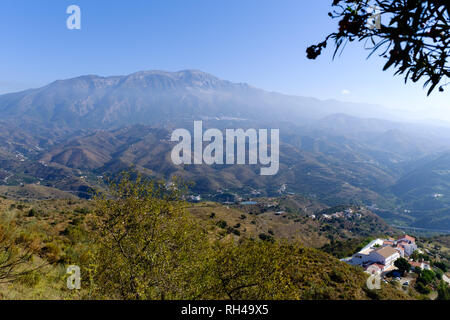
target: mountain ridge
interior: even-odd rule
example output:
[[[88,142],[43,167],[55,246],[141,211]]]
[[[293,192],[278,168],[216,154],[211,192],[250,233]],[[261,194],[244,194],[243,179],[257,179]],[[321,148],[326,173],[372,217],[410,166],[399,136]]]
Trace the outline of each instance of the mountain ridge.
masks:
[[[248,119],[290,121],[303,122],[307,119],[316,119],[342,111],[357,115],[369,112],[372,116],[380,114],[380,108],[372,105],[350,103],[289,95],[262,90],[245,83],[236,83],[221,79],[211,74],[198,70],[185,70],[174,72],[155,70],[147,70],[121,76],[116,75],[104,77],[97,75],[86,75],[64,80],[57,80],[43,87],[24,91],[0,95],[0,116],[19,125],[24,123],[40,121],[45,124],[54,124],[79,129],[100,127],[105,128],[127,124],[153,124],[169,116],[179,120],[199,117],[223,117]],[[178,108],[182,104],[185,108]]]

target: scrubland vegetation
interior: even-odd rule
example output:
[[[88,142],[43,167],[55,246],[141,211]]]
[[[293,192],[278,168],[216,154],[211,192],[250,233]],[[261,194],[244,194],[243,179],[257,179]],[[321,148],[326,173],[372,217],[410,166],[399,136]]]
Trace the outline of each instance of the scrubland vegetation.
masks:
[[[132,180],[126,173],[107,190],[90,201],[74,200],[60,200],[25,202],[20,203],[1,198],[0,243],[0,298],[5,299],[402,299],[411,298],[390,285],[384,283],[381,290],[368,290],[366,286],[367,275],[361,270],[341,262],[327,253],[311,248],[306,248],[297,240],[288,241],[279,239],[268,232],[267,237],[254,237],[251,233],[242,235],[226,231],[211,214],[208,219],[200,219],[187,210],[192,206],[181,200],[182,188],[176,184],[164,184],[139,178]],[[82,280],[81,290],[68,290],[66,268],[70,265],[81,266]],[[231,227],[237,231],[241,227],[236,224]]]

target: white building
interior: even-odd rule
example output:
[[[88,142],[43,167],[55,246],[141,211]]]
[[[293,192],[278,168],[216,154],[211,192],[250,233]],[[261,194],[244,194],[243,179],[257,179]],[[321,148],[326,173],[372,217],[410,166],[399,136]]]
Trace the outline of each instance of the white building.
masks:
[[[380,271],[384,271],[392,266],[396,260],[402,257],[411,255],[417,248],[414,238],[407,235],[404,235],[397,240],[391,239],[377,239],[372,241],[350,258],[348,258],[341,260],[353,265],[358,265],[363,267],[371,273]]]
[[[369,256],[370,261],[372,261],[384,265],[386,268],[393,265],[396,260],[400,258],[400,254],[396,249],[392,247],[387,246],[375,250],[370,253]]]
[[[416,267],[422,269],[427,270],[431,270],[431,268],[429,264],[424,262],[420,262],[410,261],[409,262],[411,266],[411,272],[412,270],[413,272]]]
[[[404,235],[399,238],[396,243],[397,247],[401,248],[404,250],[404,254],[407,256],[409,256],[413,254],[413,252],[417,250],[417,246],[415,242],[415,238],[412,237],[407,235]]]
[[[368,262],[376,262],[371,260],[370,253],[378,247],[382,246],[384,241],[381,239],[377,239],[372,241],[363,248],[357,253],[352,256],[351,260],[349,260],[349,263],[353,265],[360,265],[364,264]]]
[[[385,269],[385,266],[381,264],[377,263],[374,263],[365,268],[365,272],[371,274],[378,274],[382,273]]]

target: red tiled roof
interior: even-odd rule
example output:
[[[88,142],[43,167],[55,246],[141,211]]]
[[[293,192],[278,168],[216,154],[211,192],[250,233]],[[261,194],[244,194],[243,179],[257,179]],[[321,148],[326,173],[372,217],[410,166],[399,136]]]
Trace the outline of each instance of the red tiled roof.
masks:
[[[382,270],[384,269],[385,265],[378,263],[375,263],[371,264],[367,266],[366,266],[365,270],[366,270],[371,267],[374,266]]]
[[[403,239],[410,240],[408,241],[415,242],[415,238],[408,235],[406,235],[399,237],[398,240]]]

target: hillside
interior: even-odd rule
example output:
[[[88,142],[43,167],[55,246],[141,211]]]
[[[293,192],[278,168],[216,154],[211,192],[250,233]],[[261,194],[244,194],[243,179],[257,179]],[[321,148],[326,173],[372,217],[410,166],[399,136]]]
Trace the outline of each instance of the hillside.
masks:
[[[229,234],[238,237],[250,237],[254,239],[265,238],[283,239],[289,241],[297,241],[308,247],[319,248],[334,241],[345,241],[349,239],[360,241],[365,238],[388,234],[395,234],[396,232],[374,214],[365,210],[360,210],[362,217],[328,219],[319,218],[325,206],[318,203],[312,204],[307,200],[290,197],[284,197],[280,199],[273,198],[265,199],[259,199],[260,205],[245,206],[237,205],[222,205],[210,202],[191,205],[188,209],[191,213],[205,223],[211,223],[217,227],[213,229],[223,235]],[[331,212],[340,212],[341,208],[327,208]],[[293,202],[301,205],[295,209],[288,204]],[[314,213],[318,218],[313,218]]]
[[[446,153],[420,166],[400,179],[392,188],[393,192],[405,201],[404,208],[410,211],[415,220],[412,225],[418,227],[429,228],[436,225],[440,225],[443,230],[450,228],[449,206],[450,204],[450,153]]]
[[[73,294],[65,289],[65,267],[72,263],[83,264],[82,260],[88,258],[89,244],[87,230],[92,209],[92,203],[80,200],[51,200],[22,203],[0,199],[1,222],[6,217],[13,217],[22,232],[27,233],[27,239],[17,240],[18,244],[24,243],[30,239],[34,239],[40,243],[40,250],[34,260],[35,265],[47,262],[50,264],[13,284],[0,284],[0,298],[5,299],[79,299],[83,297],[84,292]],[[382,290],[375,292],[366,289],[366,275],[360,270],[341,262],[327,254],[312,248],[302,248],[295,251],[295,255],[290,258],[297,261],[285,270],[294,281],[295,289],[301,299],[412,299],[390,285],[383,284]],[[203,220],[204,226],[220,238],[221,228],[217,226],[214,219],[209,221],[204,214],[212,210],[217,211],[217,218],[223,217],[224,210],[229,214],[230,219],[234,219],[240,212],[236,209],[228,209],[222,208],[215,204],[206,203],[195,206],[189,209],[194,215]]]
[[[60,190],[39,185],[26,185],[22,186],[0,186],[0,196],[11,199],[14,199],[20,201],[30,201],[30,199],[42,200],[55,199],[77,199],[78,197],[70,193],[66,192]]]

